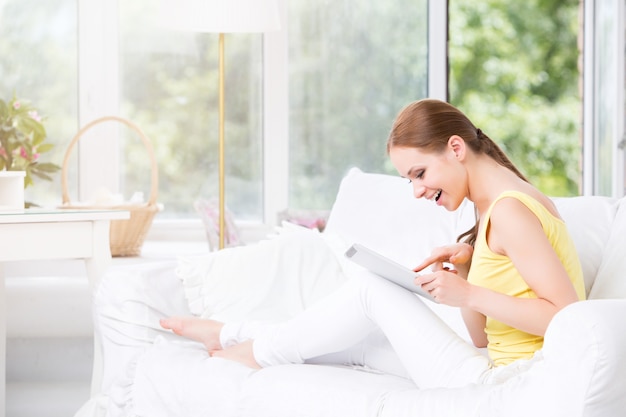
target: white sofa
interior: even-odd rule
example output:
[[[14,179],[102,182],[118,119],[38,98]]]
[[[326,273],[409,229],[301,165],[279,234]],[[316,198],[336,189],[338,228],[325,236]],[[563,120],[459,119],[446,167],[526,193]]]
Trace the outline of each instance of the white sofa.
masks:
[[[518,362],[523,372],[494,385],[446,389],[420,390],[409,380],[363,368],[317,364],[279,366],[255,371],[233,362],[209,357],[201,346],[159,329],[158,318],[171,315],[192,314],[224,320],[257,319],[282,321],[339,286],[357,268],[342,255],[349,244],[358,241],[412,267],[435,246],[451,242],[473,222],[473,208],[468,203],[452,214],[427,201],[413,199],[407,180],[379,174],[366,174],[355,168],[343,179],[325,231],[320,233],[293,226],[279,229],[277,234],[257,244],[173,262],[113,269],[104,278],[95,296],[95,326],[103,345],[103,377],[90,401],[78,412],[77,416],[169,416],[266,416],[276,417],[315,416],[359,417],[444,416],[583,416],[612,417],[626,414],[626,200],[597,197],[556,198],[556,203],[571,232],[581,258],[589,300],[566,307],[554,319],[546,333],[544,348],[531,360]],[[457,309],[428,303],[461,336],[469,340]]]

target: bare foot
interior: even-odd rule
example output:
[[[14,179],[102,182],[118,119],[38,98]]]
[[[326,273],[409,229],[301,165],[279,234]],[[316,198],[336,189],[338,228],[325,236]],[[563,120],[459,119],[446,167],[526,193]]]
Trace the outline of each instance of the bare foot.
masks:
[[[247,341],[240,343],[222,350],[211,352],[211,356],[218,357],[235,361],[254,369],[261,369],[261,366],[256,361],[253,354],[252,346],[253,340],[247,340]]]
[[[170,317],[172,318],[161,319],[160,324],[163,328],[171,330],[176,334],[203,343],[208,351],[211,352],[222,349],[220,341],[220,333],[224,323],[213,320],[194,317]]]

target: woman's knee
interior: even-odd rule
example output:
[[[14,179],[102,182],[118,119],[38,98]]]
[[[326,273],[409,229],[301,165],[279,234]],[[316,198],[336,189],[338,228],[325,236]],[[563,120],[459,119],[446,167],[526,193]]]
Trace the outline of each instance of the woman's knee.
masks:
[[[399,298],[403,298],[408,296],[415,297],[410,292],[396,284],[374,274],[365,271],[352,277],[348,284],[352,286],[352,291],[357,293],[364,304],[369,304],[375,301],[384,303],[393,302]]]

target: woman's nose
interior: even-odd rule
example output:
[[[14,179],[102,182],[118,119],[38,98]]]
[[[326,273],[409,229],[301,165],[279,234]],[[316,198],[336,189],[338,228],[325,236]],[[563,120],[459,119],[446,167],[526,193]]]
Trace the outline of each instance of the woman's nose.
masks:
[[[414,183],[413,188],[414,197],[418,199],[423,197],[425,195],[426,189],[427,188],[422,185]]]

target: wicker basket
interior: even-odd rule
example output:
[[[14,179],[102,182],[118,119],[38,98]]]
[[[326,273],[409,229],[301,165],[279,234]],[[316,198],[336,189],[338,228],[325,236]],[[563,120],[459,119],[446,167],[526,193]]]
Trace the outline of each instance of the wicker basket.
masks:
[[[112,220],[110,226],[110,248],[112,256],[136,256],[140,254],[143,243],[155,215],[159,210],[159,206],[156,202],[158,190],[158,170],[153,148],[149,140],[139,127],[127,120],[116,116],[107,116],[95,120],[84,126],[75,136],[69,145],[64,158],[62,168],[62,208],[73,209],[96,209],[125,210],[130,212],[130,218],[125,220]],[[117,121],[133,129],[140,137],[148,153],[151,163],[151,186],[149,200],[144,204],[125,204],[109,206],[96,206],[72,205],[68,194],[67,171],[69,158],[73,148],[84,133],[93,126],[107,121]]]

